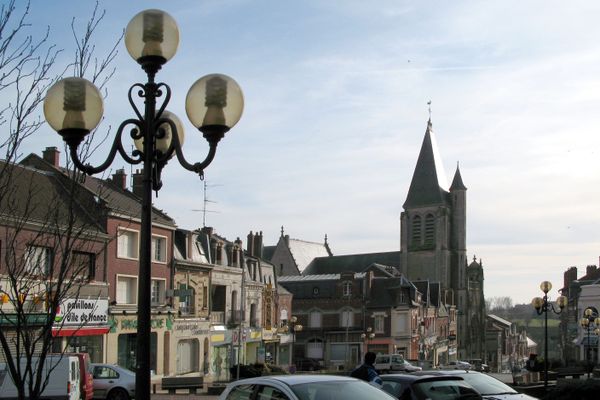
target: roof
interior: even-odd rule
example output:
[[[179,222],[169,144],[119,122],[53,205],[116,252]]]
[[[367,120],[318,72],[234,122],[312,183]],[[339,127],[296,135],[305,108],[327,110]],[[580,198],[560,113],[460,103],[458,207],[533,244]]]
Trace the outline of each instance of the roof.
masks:
[[[302,240],[289,238],[288,247],[290,252],[296,263],[298,270],[302,273],[312,260],[319,257],[327,257],[331,256],[325,244],[321,243],[310,242]]]
[[[370,298],[368,304],[369,307],[388,307],[397,305],[398,294],[400,290],[407,288],[410,290],[413,286],[411,282],[407,280],[403,275],[399,277],[391,278],[374,278],[371,282]]]
[[[459,190],[467,190],[467,189],[462,180],[458,164],[456,170],[451,186],[450,187],[450,191]]]
[[[373,264],[378,264],[384,266],[391,266],[399,269],[400,265],[401,255],[400,251],[393,251],[389,252],[369,253],[332,256],[315,258],[306,268],[302,274],[305,275],[314,275],[347,272],[362,272],[368,268]]]
[[[410,186],[403,208],[437,205],[440,204],[445,204],[448,185],[432,128],[431,120],[429,120]]]
[[[7,219],[12,218],[25,219],[29,223],[38,223],[42,226],[61,226],[64,221],[73,218],[74,226],[98,233],[106,233],[99,212],[89,212],[90,209],[102,208],[103,204],[97,201],[90,192],[78,184],[72,185],[74,181],[63,175],[60,171],[40,169],[33,166],[18,164],[10,164],[0,160],[0,186],[9,185],[6,195],[0,197],[0,215]]]
[[[512,324],[513,323],[498,316],[493,314],[488,314],[487,317],[488,318],[493,320],[497,322],[506,326],[511,326]]]

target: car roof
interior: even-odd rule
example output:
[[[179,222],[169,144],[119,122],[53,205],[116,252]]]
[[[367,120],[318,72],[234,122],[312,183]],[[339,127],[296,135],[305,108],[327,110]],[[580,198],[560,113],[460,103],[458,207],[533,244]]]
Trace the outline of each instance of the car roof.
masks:
[[[400,382],[428,381],[451,380],[465,380],[461,377],[457,376],[451,376],[439,374],[429,374],[428,371],[424,373],[404,374],[389,374],[381,375],[380,378],[384,381],[388,380]]]
[[[263,377],[249,378],[235,381],[236,384],[243,384],[266,383],[276,381],[283,383],[290,386],[300,384],[336,381],[344,381],[355,380],[357,379],[346,376],[305,374],[307,375],[276,375]]]
[[[474,374],[480,374],[482,373],[476,371],[468,370],[454,369],[456,370],[435,370],[427,371],[415,372],[412,374],[417,375],[433,375],[437,376],[450,375]]]

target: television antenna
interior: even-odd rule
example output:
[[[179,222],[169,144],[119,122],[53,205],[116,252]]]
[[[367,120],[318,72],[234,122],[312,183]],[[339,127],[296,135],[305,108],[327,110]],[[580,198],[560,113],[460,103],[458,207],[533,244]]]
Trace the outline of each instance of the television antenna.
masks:
[[[208,185],[206,180],[203,180],[203,208],[201,209],[192,209],[191,211],[199,212],[203,212],[202,225],[204,227],[206,227],[206,214],[209,213],[219,213],[219,211],[209,210],[207,208],[207,204],[210,203],[217,203],[216,201],[210,200],[208,199],[207,194],[207,188],[209,187],[213,187],[224,186],[221,184],[216,184]]]

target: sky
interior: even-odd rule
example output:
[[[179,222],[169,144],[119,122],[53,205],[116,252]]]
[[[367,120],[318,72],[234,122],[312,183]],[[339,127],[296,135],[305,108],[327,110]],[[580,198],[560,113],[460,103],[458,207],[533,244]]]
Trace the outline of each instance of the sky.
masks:
[[[525,303],[542,294],[538,284],[545,279],[555,284],[549,298],[556,299],[566,268],[577,265],[581,277],[587,264],[598,265],[600,213],[598,207],[600,196],[600,61],[600,3],[585,1],[392,1],[176,0],[170,1],[102,0],[99,7],[107,13],[97,29],[97,53],[106,52],[135,14],[147,8],[160,8],[175,18],[181,31],[178,52],[161,70],[156,79],[169,84],[174,94],[168,108],[186,122],[185,155],[190,162],[204,160],[207,144],[185,118],[184,98],[189,87],[200,77],[217,71],[233,77],[244,91],[245,109],[241,120],[220,143],[216,158],[205,172],[208,203],[204,202],[204,185],[196,176],[173,161],[163,171],[163,188],[153,203],[173,217],[180,228],[201,228],[206,204],[206,224],[231,241],[239,236],[244,242],[249,231],[263,231],[265,245],[275,245],[283,229],[290,237],[320,243],[326,237],[335,255],[399,250],[400,216],[430,114],[446,175],[451,179],[458,163],[467,189],[468,257],[483,261],[486,297],[510,296],[514,303]],[[70,20],[81,28],[93,10],[94,1],[32,0],[29,22],[32,35],[39,35],[50,26],[50,40],[63,50],[56,63],[65,66],[72,60],[74,44]],[[109,84],[102,130],[133,116],[126,99],[129,86],[146,78],[121,42],[114,64],[116,72]],[[40,152],[47,146],[62,146],[62,140],[46,126],[23,145],[22,153]],[[112,170],[132,168],[121,159],[116,159]],[[107,152],[105,144],[92,160],[99,164]]]

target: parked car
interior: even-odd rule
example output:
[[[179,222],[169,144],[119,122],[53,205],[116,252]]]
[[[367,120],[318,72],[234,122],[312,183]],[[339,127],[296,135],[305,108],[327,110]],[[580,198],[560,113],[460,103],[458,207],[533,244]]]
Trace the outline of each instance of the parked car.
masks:
[[[117,365],[107,364],[92,364],[93,381],[94,391],[94,399],[119,400],[128,400],[134,397],[135,393],[135,374],[131,371]]]
[[[69,400],[80,400],[80,375],[79,358],[75,356],[48,354],[42,367],[42,376],[47,378],[47,383],[41,394],[41,398],[50,399],[58,398]],[[18,395],[17,388],[8,370],[8,366],[3,362],[0,366],[0,399],[17,399]],[[39,357],[33,357],[31,363],[32,368],[37,369],[39,361]],[[22,369],[26,369],[27,361],[23,358],[20,363]],[[25,387],[31,382],[26,378]]]
[[[443,365],[439,368],[441,369],[446,370],[468,370],[472,368],[472,366],[469,362],[463,361],[451,361],[447,363],[449,364]]]
[[[487,400],[535,400],[535,397],[520,393],[514,389],[497,379],[487,374],[475,371],[461,370],[439,370],[437,371],[427,371],[427,374],[431,375],[454,376],[462,377],[466,382],[474,388]],[[418,375],[422,373],[415,373]]]
[[[381,390],[363,381],[345,376],[340,376],[312,374],[304,375],[282,375],[251,378],[230,382],[218,399],[223,400],[251,400],[262,399],[285,400],[393,400],[392,396]]]
[[[79,359],[80,379],[80,396],[81,400],[92,400],[94,391],[93,384],[93,375],[91,369],[90,357],[88,353],[64,353],[63,356],[74,356]]]
[[[294,363],[296,366],[297,370],[302,371],[317,371],[321,369],[322,369],[322,367],[319,361],[319,360],[311,358],[299,358],[294,361]]]
[[[380,374],[383,374],[393,372],[414,372],[421,371],[422,367],[414,366],[404,359],[401,355],[393,354],[387,354],[385,355],[378,355],[375,360],[374,367]]]
[[[473,370],[481,372],[489,372],[489,367],[487,364],[483,363],[481,359],[471,359],[467,361],[471,364],[471,365]]]
[[[457,376],[435,376],[425,375],[421,376],[405,374],[389,374],[381,376],[383,386],[383,390],[400,400],[424,400],[428,399],[433,400],[474,399],[482,399],[482,396],[462,378]]]

